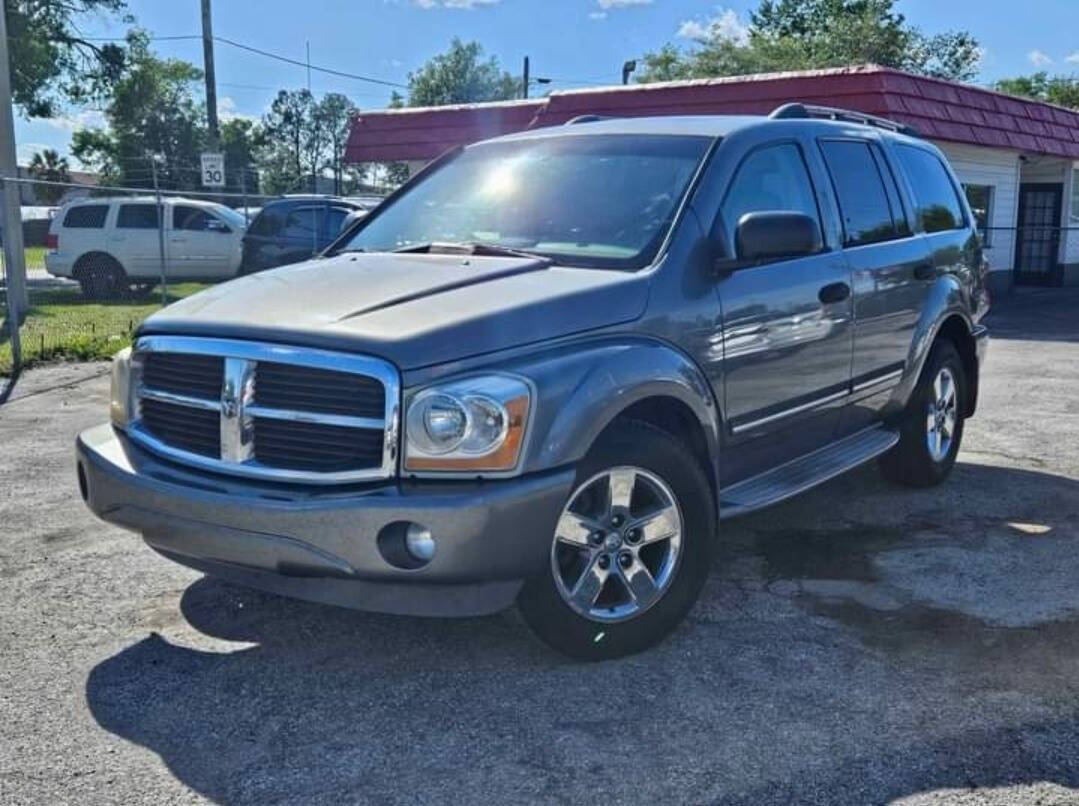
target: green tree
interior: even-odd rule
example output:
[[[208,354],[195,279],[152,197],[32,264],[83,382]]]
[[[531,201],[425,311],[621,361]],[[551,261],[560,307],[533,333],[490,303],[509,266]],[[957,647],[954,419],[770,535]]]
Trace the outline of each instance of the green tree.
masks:
[[[67,159],[62,157],[54,149],[45,149],[41,152],[34,153],[27,170],[31,177],[38,180],[50,182],[67,183],[71,181],[69,167]],[[64,194],[65,188],[59,186],[45,185],[35,186],[35,195],[47,204],[55,204]]]
[[[199,154],[205,141],[204,105],[195,98],[203,72],[190,63],[175,59],[160,59],[150,52],[146,36],[140,32],[129,36],[128,60],[122,76],[116,81],[111,99],[105,110],[108,130],[90,129],[74,132],[71,152],[81,161],[95,168],[107,181],[138,187],[152,187],[150,159],[153,154],[160,160],[158,175],[161,188],[197,191],[200,187]]]
[[[408,79],[408,106],[431,106],[503,100],[519,97],[521,91],[521,81],[501,69],[495,56],[483,61],[483,50],[478,42],[463,43],[460,39],[454,38],[447,52],[432,57],[417,71],[410,73]]]
[[[319,169],[317,158],[320,147],[321,135],[315,132],[316,123],[314,118],[315,100],[307,89],[279,91],[263,119],[263,126],[270,145],[263,161],[266,192],[281,193],[307,188]],[[316,160],[311,160],[314,152]]]
[[[1048,102],[1074,109],[1079,109],[1079,76],[1050,76],[1043,70],[1028,76],[1001,79],[992,86],[998,91]]]
[[[238,117],[223,121],[220,127],[220,145],[225,158],[226,182],[227,189],[238,191],[245,190],[249,194],[256,194],[260,192],[259,172],[257,170],[267,145],[266,133],[261,125],[254,121]]]
[[[105,97],[122,72],[125,64],[125,49],[121,45],[88,41],[80,32],[80,22],[101,15],[121,15],[126,7],[126,0],[22,0],[15,2],[4,2],[7,30],[13,101],[28,117],[50,117],[55,115],[64,102],[81,103],[91,99]]]
[[[357,110],[355,105],[347,96],[337,93],[327,93],[315,106],[313,116],[313,124],[323,132],[323,139],[325,146],[325,154],[321,166],[331,171],[334,181],[334,193],[340,195],[343,191],[343,185],[346,171],[343,164],[345,148],[350,131],[352,119]]]
[[[871,63],[954,80],[970,80],[976,75],[980,53],[977,42],[968,32],[954,31],[927,36],[894,10],[896,0],[763,0],[750,15],[750,24],[744,38],[735,38],[717,24],[687,52],[669,44],[644,56],[645,66],[638,79],[642,82],[784,70],[819,68]]]

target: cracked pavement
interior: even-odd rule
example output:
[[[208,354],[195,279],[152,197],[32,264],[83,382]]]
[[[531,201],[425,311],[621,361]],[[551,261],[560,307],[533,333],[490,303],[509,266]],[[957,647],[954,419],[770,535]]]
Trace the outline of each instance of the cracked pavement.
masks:
[[[770,510],[722,525],[722,550],[698,606],[671,639],[643,655],[599,665],[579,665],[554,655],[532,638],[516,612],[462,621],[424,620],[358,613],[283,599],[219,583],[161,559],[131,535],[92,519],[78,498],[71,449],[76,432],[107,417],[107,380],[100,365],[65,366],[29,372],[0,414],[0,648],[0,803],[387,803],[564,802],[768,804],[1079,804],[1079,368],[1079,290],[1051,289],[1018,293],[989,321],[994,332],[978,415],[969,422],[955,473],[940,489],[911,491],[888,486],[869,465]]]

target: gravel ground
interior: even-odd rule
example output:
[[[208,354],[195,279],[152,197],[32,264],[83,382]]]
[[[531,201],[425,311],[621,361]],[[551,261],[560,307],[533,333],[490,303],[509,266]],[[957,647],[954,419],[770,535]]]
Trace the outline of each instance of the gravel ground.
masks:
[[[890,487],[869,466],[768,511],[724,525],[722,552],[700,602],[680,631],[657,649],[620,662],[581,666],[554,655],[533,639],[515,612],[464,621],[423,620],[366,614],[286,600],[219,583],[158,558],[135,537],[91,518],[76,493],[71,449],[76,432],[105,418],[108,380],[101,365],[68,366],[28,372],[0,419],[0,725],[0,803],[571,802],[775,804],[1079,804],[1079,408],[1079,293],[1050,290],[1016,295],[993,319],[994,334],[980,405],[952,478],[940,489],[914,492]]]

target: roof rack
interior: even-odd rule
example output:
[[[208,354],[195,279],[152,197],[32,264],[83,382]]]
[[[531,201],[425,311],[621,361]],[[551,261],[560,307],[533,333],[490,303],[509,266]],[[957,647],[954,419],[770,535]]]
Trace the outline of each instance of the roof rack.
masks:
[[[583,114],[567,120],[564,125],[572,125],[584,123],[594,122],[611,119],[611,116],[606,116],[594,114]]]
[[[911,126],[888,119],[855,111],[837,108],[799,103],[787,103],[777,108],[768,116],[772,119],[796,119],[819,118],[840,121],[852,122],[884,129],[911,136],[920,137],[918,130]]]

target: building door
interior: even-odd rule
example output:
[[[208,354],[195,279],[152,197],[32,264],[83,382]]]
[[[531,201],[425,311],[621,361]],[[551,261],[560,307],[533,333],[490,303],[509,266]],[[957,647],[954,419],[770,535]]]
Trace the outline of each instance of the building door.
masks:
[[[1015,279],[1017,284],[1037,285],[1060,285],[1063,279],[1062,266],[1059,260],[1062,208],[1063,186],[1059,183],[1022,183],[1020,187],[1015,267]]]

